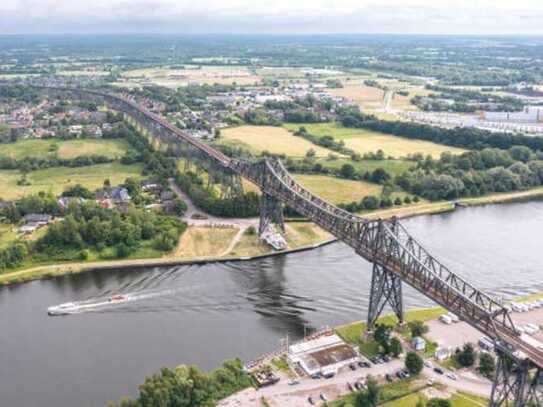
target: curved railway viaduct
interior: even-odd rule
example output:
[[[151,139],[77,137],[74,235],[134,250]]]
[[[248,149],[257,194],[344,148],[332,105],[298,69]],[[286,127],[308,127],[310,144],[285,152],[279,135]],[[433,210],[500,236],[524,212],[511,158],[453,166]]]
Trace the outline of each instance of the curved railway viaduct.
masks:
[[[118,95],[90,90],[54,87],[39,87],[45,94],[97,101],[129,116],[146,129],[161,142],[171,146],[178,155],[196,160],[208,170],[218,170],[223,176],[222,181],[235,191],[240,188],[239,176],[246,178],[258,186],[262,193],[260,228],[273,221],[283,228],[282,207],[287,205],[306,217],[354,249],[357,254],[373,264],[373,270],[368,317],[368,329],[372,328],[386,305],[390,306],[401,323],[403,320],[402,283],[409,285],[462,319],[494,341],[498,358],[490,405],[494,407],[512,405],[516,407],[543,406],[543,346],[518,332],[507,309],[491,297],[478,289],[443,265],[409,234],[397,220],[370,220],[347,212],[325,201],[304,188],[296,182],[278,160],[263,160],[255,163],[231,158],[187,134],[157,115],[148,111],[133,100]]]

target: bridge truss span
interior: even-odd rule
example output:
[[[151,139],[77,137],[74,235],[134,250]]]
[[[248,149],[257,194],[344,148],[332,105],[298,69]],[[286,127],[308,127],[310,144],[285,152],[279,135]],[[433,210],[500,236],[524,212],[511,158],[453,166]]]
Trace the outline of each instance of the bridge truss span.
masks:
[[[264,160],[252,162],[230,158],[172,125],[158,115],[150,112],[132,100],[117,95],[79,89],[40,87],[45,90],[70,94],[80,98],[89,98],[101,101],[140,122],[158,138],[171,144],[178,144],[180,149],[190,148],[193,154],[228,175],[244,177],[259,187],[262,191],[261,228],[269,222],[280,223],[280,228],[284,231],[282,206],[287,205],[354,249],[356,253],[374,264],[368,319],[368,329],[372,327],[386,304],[390,305],[400,320],[403,321],[402,282],[407,284],[453,313],[484,334],[493,339],[498,349],[499,367],[494,383],[491,406],[506,406],[508,400],[514,400],[515,406],[541,405],[543,380],[543,346],[523,338],[516,329],[509,312],[503,305],[450,270],[435,258],[396,220],[373,220],[352,214],[327,202],[302,186],[294,179],[279,160]],[[528,369],[536,369],[535,382],[528,379]]]

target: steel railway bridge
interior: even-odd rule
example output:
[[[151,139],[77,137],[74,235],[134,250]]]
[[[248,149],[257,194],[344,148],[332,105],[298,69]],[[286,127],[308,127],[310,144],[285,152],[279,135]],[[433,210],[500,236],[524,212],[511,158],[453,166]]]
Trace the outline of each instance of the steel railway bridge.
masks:
[[[430,254],[404,228],[397,220],[370,220],[347,212],[323,200],[298,184],[278,160],[263,160],[255,163],[231,158],[194,138],[169,123],[163,118],[148,111],[133,100],[113,94],[74,88],[40,87],[45,93],[74,98],[92,100],[104,104],[129,116],[146,129],[163,144],[170,146],[178,155],[195,160],[206,170],[221,172],[223,181],[234,194],[241,189],[240,176],[248,179],[260,188],[262,193],[261,206],[260,231],[270,222],[275,222],[283,231],[283,206],[287,205],[306,217],[354,249],[357,254],[373,264],[373,272],[370,293],[370,305],[368,315],[368,329],[372,328],[385,307],[389,306],[403,323],[402,282],[409,285],[462,319],[494,341],[498,358],[497,368],[492,390],[490,405],[494,407],[512,405],[516,407],[543,406],[543,346],[518,333],[507,309],[500,303],[448,269]]]

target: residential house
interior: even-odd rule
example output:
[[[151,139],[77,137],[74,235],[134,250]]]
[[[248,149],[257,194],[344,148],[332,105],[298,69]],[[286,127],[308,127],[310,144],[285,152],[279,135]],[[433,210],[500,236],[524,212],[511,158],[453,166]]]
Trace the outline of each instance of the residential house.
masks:
[[[414,339],[413,337],[412,344],[413,348],[417,351],[424,351],[426,348],[426,341],[421,337],[415,337]]]
[[[70,205],[71,204],[79,204],[83,203],[86,199],[79,197],[60,197],[57,201],[59,205],[63,211],[67,209]]]
[[[106,189],[96,192],[96,202],[101,206],[108,209],[112,209],[115,208],[121,212],[126,213],[128,210],[131,199],[127,189],[123,187],[113,187],[115,188]]]
[[[32,213],[34,214],[28,214],[24,216],[24,221],[27,223],[36,223],[40,224],[45,225],[51,222],[53,217],[51,216],[53,215],[45,214],[38,214]]]
[[[146,180],[141,182],[141,187],[142,191],[147,192],[156,193],[160,191],[162,186],[158,183],[153,181]]]

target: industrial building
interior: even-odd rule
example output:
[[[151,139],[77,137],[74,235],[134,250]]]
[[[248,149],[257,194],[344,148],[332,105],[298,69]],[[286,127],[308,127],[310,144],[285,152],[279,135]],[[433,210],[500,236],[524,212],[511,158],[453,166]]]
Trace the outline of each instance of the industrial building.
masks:
[[[294,365],[300,366],[307,375],[334,373],[343,367],[360,360],[358,353],[351,346],[347,344],[338,336],[334,334],[330,334],[311,340],[298,343],[289,347],[289,361]]]
[[[503,122],[526,123],[543,123],[543,106],[526,106],[523,111],[519,112],[481,112],[481,120],[493,122]]]

